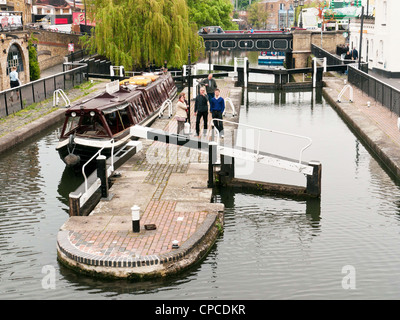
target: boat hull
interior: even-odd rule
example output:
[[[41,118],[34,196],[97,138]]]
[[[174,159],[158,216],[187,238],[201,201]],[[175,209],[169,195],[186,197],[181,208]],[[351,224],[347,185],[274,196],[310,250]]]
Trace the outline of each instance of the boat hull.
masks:
[[[62,161],[69,167],[81,167],[90,160],[101,150],[100,154],[106,156],[108,159],[112,154],[116,154],[120,150],[132,139],[130,135],[120,140],[115,142],[113,147],[109,139],[97,139],[99,140],[81,138],[77,137],[73,140],[73,143],[70,143],[69,138],[59,142],[56,148]],[[75,157],[70,156],[75,154]],[[96,161],[93,159],[93,163]]]

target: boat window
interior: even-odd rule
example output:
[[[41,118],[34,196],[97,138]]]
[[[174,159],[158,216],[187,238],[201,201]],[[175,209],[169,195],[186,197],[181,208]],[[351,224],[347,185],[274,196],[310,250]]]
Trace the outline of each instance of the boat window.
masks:
[[[105,114],[105,118],[107,123],[113,135],[131,126],[131,123],[127,108],[124,108],[126,109],[116,111],[109,113]]]
[[[133,105],[134,107],[135,114],[138,118],[140,122],[141,119],[141,115],[137,106],[135,102]]]
[[[97,114],[94,116],[90,116],[90,114],[86,114],[80,117],[81,119],[80,124],[76,131],[77,134],[82,135],[89,136],[104,137],[108,136],[107,130],[104,125],[99,115]]]
[[[78,126],[80,117],[75,117],[69,116],[67,122],[65,126],[65,131],[64,129],[63,135],[68,135],[74,131]]]

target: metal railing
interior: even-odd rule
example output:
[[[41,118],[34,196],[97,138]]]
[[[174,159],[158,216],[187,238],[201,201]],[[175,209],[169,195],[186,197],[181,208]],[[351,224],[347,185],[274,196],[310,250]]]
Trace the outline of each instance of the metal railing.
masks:
[[[361,90],[369,96],[399,116],[400,116],[400,90],[368,74],[363,71],[359,70],[354,66],[349,66],[348,71],[348,81],[355,86]]]
[[[172,101],[170,99],[166,99],[168,100],[165,100],[160,108],[159,112],[159,116],[157,117],[161,118],[162,117],[165,110],[166,109],[168,108],[168,117],[171,118],[172,116]]]
[[[356,62],[353,60],[346,59],[342,59],[338,56],[329,52],[324,49],[312,44],[311,47],[311,53],[317,58],[327,58],[327,65],[332,65],[351,64]]]
[[[80,197],[81,207],[86,202],[88,198],[90,198],[93,193],[97,190],[100,185],[99,179],[98,179],[92,184],[90,188],[88,188],[88,179],[86,175],[85,170],[86,166],[94,159],[99,156],[105,147],[106,146],[104,146],[95,153],[82,167],[82,174],[84,178],[84,182],[85,190],[84,194]],[[114,139],[110,139],[111,146],[111,164],[108,170],[107,171],[107,176],[110,176],[111,174],[114,170]]]
[[[302,159],[304,151],[312,145],[312,139],[308,137],[289,133],[285,132],[278,131],[270,129],[262,128],[245,124],[238,124],[241,126],[247,127],[247,128],[255,130],[258,132],[257,137],[258,137],[257,142],[257,146],[255,150],[252,151],[259,157],[261,152],[260,148],[261,138],[261,133],[264,132],[272,133],[282,135],[303,139],[308,141],[308,143],[303,147],[300,150],[298,162],[300,164],[302,163]],[[239,125],[237,124],[239,123],[226,120],[218,119],[214,118],[213,121],[218,121],[235,125]],[[215,130],[218,132],[217,135],[217,143],[219,146],[220,137],[218,130]]]
[[[70,66],[74,68],[73,69],[47,77],[27,83],[15,88],[5,90],[0,93],[0,118],[4,117],[21,110],[28,106],[38,102],[42,102],[48,98],[52,97],[54,91],[58,89],[68,90],[86,81],[87,68],[87,64],[75,63]]]

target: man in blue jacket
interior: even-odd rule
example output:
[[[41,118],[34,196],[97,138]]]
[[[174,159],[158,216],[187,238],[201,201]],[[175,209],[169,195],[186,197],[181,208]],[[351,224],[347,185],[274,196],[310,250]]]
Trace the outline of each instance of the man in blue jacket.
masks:
[[[212,114],[212,118],[215,119],[221,119],[222,121],[222,115],[225,109],[225,103],[224,99],[220,96],[220,90],[216,88],[215,92],[215,96],[211,99],[210,104],[210,111]],[[215,121],[214,119],[214,125],[220,133],[220,137],[223,138],[223,122],[221,121]]]

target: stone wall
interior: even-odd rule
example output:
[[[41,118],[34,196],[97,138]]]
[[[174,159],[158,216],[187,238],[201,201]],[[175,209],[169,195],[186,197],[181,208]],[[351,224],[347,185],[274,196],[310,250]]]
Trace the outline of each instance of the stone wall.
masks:
[[[307,67],[307,60],[311,52],[311,44],[314,44],[320,47],[321,45],[321,32],[315,31],[293,31],[293,57],[295,60],[295,67],[300,68]],[[322,48],[334,54],[336,51],[336,46],[341,44],[345,44],[346,38],[343,37],[343,31],[327,31],[322,33]]]

